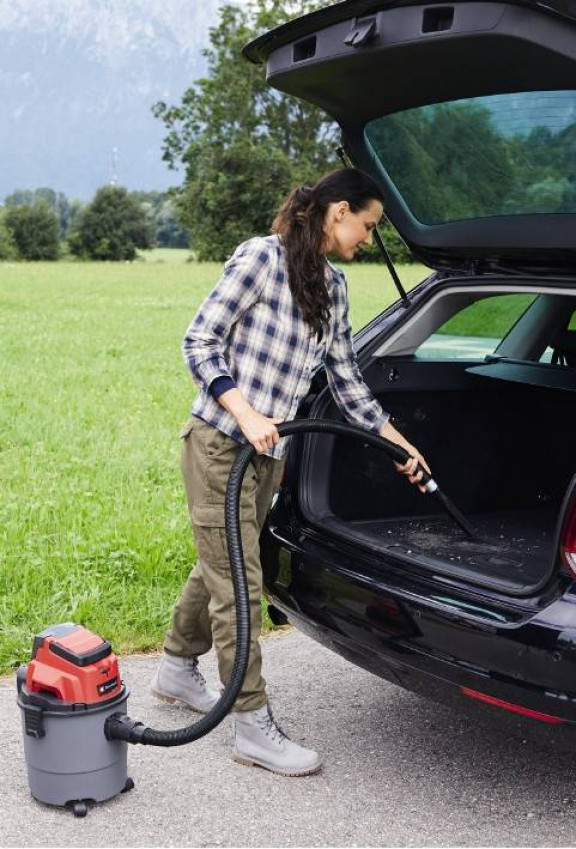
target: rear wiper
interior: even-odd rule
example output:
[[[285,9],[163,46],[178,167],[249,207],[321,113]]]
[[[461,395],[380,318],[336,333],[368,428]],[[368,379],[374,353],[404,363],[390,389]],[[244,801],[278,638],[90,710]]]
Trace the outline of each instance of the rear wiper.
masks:
[[[373,230],[375,241],[386,263],[389,272],[400,296],[403,306],[407,308],[410,306],[410,301],[397,273],[388,251],[376,226]],[[344,147],[338,146],[335,151],[341,160],[345,168],[350,167],[351,163],[347,159],[346,153]]]

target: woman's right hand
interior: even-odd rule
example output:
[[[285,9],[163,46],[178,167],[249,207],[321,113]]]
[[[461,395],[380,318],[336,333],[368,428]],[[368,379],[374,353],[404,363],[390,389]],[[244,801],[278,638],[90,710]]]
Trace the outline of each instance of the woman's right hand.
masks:
[[[407,476],[410,483],[418,486],[419,490],[423,493],[427,492],[426,488],[420,483],[422,476],[422,471],[417,471],[418,464],[430,474],[430,469],[425,459],[415,447],[407,441],[397,429],[388,421],[381,430],[380,435],[404,448],[412,456],[404,466],[395,462],[395,466],[398,472]]]
[[[221,394],[218,398],[218,402],[230,413],[234,416],[244,436],[253,446],[259,455],[271,451],[280,439],[276,426],[284,420],[269,418],[257,412],[248,402],[238,388],[234,387]]]
[[[237,420],[240,428],[243,434],[256,450],[258,454],[264,454],[272,450],[279,441],[280,437],[276,425],[282,422],[282,419],[275,419],[266,417],[251,408],[243,413]]]

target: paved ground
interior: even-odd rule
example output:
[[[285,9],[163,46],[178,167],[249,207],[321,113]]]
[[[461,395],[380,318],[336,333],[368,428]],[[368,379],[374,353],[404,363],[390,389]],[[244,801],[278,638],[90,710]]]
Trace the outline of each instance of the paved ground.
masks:
[[[29,797],[13,680],[0,680],[1,759],[0,846],[175,846],[503,846],[570,846],[576,840],[576,745],[570,751],[554,735],[554,730],[521,721],[493,708],[474,705],[456,710],[421,699],[354,667],[298,633],[290,632],[264,640],[265,671],[280,723],[298,740],[317,747],[325,757],[325,769],[315,776],[290,780],[259,769],[240,766],[229,760],[230,724],[228,719],[207,738],[183,748],[169,750],[140,747],[130,748],[130,773],[137,785],[131,793],[92,808],[85,820],[76,820],[69,811],[40,805]],[[157,658],[142,655],[123,660],[123,674],[132,689],[128,712],[155,727],[181,727],[193,714],[155,701],[146,691]],[[207,675],[214,681],[214,658],[208,658]]]

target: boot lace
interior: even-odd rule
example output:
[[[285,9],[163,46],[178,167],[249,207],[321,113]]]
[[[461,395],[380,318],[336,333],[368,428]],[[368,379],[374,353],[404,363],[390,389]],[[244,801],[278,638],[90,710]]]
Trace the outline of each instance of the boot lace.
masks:
[[[204,677],[199,669],[199,662],[197,657],[190,658],[190,659],[186,667],[192,678],[199,686],[204,687],[206,686],[206,682]]]
[[[275,743],[276,739],[279,743],[288,738],[284,731],[279,727],[274,718],[270,706],[268,709],[267,714],[259,720],[259,725],[266,735]]]

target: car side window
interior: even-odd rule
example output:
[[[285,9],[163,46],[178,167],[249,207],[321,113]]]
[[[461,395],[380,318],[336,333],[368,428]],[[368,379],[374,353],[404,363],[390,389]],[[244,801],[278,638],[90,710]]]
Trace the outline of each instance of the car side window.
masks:
[[[548,363],[573,367],[576,367],[576,312],[573,312],[567,326],[559,330],[546,348],[541,357],[540,362]]]
[[[487,296],[472,303],[454,315],[431,335],[425,341],[415,352],[415,356],[420,359],[451,360],[458,359],[483,361],[486,356],[493,353],[502,340],[534,300],[535,296],[520,293]]]

